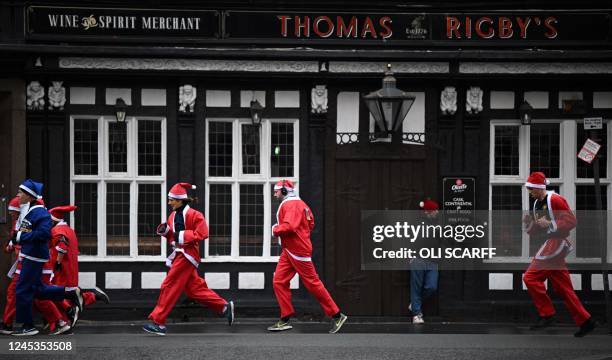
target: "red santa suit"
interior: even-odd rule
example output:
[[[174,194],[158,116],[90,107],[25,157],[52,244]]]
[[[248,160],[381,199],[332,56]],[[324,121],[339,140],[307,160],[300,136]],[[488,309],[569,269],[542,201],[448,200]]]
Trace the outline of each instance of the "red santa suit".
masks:
[[[5,309],[3,315],[3,323],[7,325],[13,324],[16,312],[15,302],[16,300],[15,292],[18,279],[18,275],[15,275],[15,271],[11,271],[8,275],[11,280],[7,289]],[[20,214],[20,203],[18,197],[14,197],[9,203],[8,208],[11,219],[11,225],[9,237],[12,237],[16,226],[17,220]],[[16,269],[18,263],[19,257],[20,246],[11,242],[5,247],[5,252],[8,253],[14,252],[16,257],[16,263],[12,266]]]
[[[3,319],[4,323],[9,325],[13,323],[16,313],[16,297],[15,293],[17,284],[21,270],[21,265],[20,246],[9,243],[7,250],[13,249],[17,254],[17,258],[7,275],[11,278],[11,282],[7,291],[7,301],[5,308]],[[33,304],[34,308],[41,313],[50,326],[51,331],[54,330],[56,322],[63,317],[55,305],[51,300],[34,299]],[[17,230],[20,226],[21,221],[28,208],[21,208],[18,197],[14,197],[9,204],[9,210],[13,212],[20,212],[18,218],[12,222],[12,232]],[[42,276],[41,281],[45,284],[50,284],[50,279],[53,272],[53,266],[48,261],[43,267]],[[38,203],[44,206],[44,201],[38,198]]]
[[[565,198],[552,191],[547,191],[545,199],[535,201],[531,211],[532,221],[544,217],[551,222],[549,228],[541,228],[533,221],[527,223],[527,231],[531,236],[544,235],[547,239],[538,251],[524,275],[523,280],[540,316],[549,318],[556,313],[551,300],[547,293],[544,282],[548,279],[553,288],[563,300],[576,324],[580,326],[591,317],[582,305],[573,288],[565,260],[566,255],[573,249],[567,238],[571,231],[576,225],[576,219]],[[530,176],[526,185],[527,187],[545,189],[546,181],[542,173],[535,173]]]
[[[75,232],[65,221],[65,217],[68,213],[76,210],[78,206],[68,205],[51,208],[49,212],[53,221],[57,223],[51,230],[52,238],[51,237],[50,260],[54,267],[53,284],[67,287],[69,289],[78,287],[78,256],[79,252],[78,247],[78,238]],[[90,291],[82,291],[84,305],[89,305],[96,302],[95,294]],[[69,300],[64,300],[56,303],[60,308],[66,311],[73,306]],[[55,269],[59,253],[63,254],[59,269]]]
[[[339,313],[339,309],[319,278],[311,258],[312,254],[312,244],[309,236],[314,226],[314,217],[309,207],[295,193],[292,181],[284,180],[274,186],[275,191],[281,191],[286,194],[277,211],[277,224],[273,226],[272,231],[273,235],[278,237],[282,250],[273,278],[273,287],[281,312],[281,318],[289,317],[295,313],[291,300],[290,282],[297,272],[305,287],[318,301],[327,316],[333,316]]]
[[[173,251],[167,259],[166,264],[170,269],[161,285],[159,298],[156,306],[148,318],[158,325],[165,325],[166,319],[179,297],[184,291],[188,297],[210,308],[221,315],[228,303],[215,292],[208,287],[204,279],[198,275],[197,271],[200,261],[199,243],[208,238],[208,226],[202,213],[192,208],[187,204],[171,213],[166,224],[159,225],[157,233],[166,238]],[[189,183],[179,183],[172,187],[168,196],[175,199],[187,199],[187,194],[185,189],[193,187]]]

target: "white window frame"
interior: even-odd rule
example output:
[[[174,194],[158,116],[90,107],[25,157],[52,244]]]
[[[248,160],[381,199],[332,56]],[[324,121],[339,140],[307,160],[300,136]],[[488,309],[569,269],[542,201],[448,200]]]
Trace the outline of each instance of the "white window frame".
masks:
[[[526,210],[529,206],[529,197],[527,189],[523,186],[530,172],[530,126],[522,126],[518,120],[490,120],[489,173],[489,200],[488,209],[492,210],[492,188],[496,185],[521,185],[522,201],[522,209]],[[559,178],[549,178],[551,185],[558,185],[560,194],[566,198],[571,209],[576,209],[576,185],[592,185],[594,180],[587,178],[577,178],[577,157],[576,153],[577,145],[577,127],[582,125],[582,120],[572,119],[540,119],[532,121],[532,124],[545,123],[560,123],[560,161]],[[499,126],[519,126],[519,175],[495,175],[495,129]],[[521,256],[497,257],[488,262],[528,263],[533,258],[529,256],[529,236],[523,231],[522,240]],[[611,147],[608,143],[606,158],[607,164],[606,178],[600,178],[601,185],[607,187],[608,194],[607,199],[607,208],[612,209],[612,197],[610,193],[612,178],[610,173],[612,170]],[[576,245],[575,232],[572,232],[570,240],[575,249],[566,257],[567,263],[601,263],[601,258],[576,258]],[[606,135],[608,140],[612,134],[612,121],[603,120],[608,123]],[[608,249],[608,263],[612,258],[612,242],[609,238],[607,245]],[[612,230],[612,219],[607,217],[607,228]],[[489,232],[489,247],[493,244],[492,234]]]
[[[167,248],[166,240],[160,237],[161,247],[161,255],[138,255],[138,184],[160,184],[161,189],[160,193],[161,215],[160,223],[166,220],[166,179],[167,139],[166,118],[153,116],[136,116],[126,117],[127,125],[127,173],[108,172],[108,124],[116,119],[111,116],[83,115],[70,115],[70,202],[75,203],[75,184],[87,182],[96,183],[98,195],[97,202],[97,255],[79,255],[79,261],[90,262],[121,262],[146,261],[157,262],[165,259]],[[127,183],[130,182],[130,229],[129,233],[130,241],[130,254],[126,256],[114,255],[107,255],[106,243],[106,189],[108,183]],[[98,175],[74,175],[74,119],[93,119],[98,121]],[[161,176],[138,176],[138,133],[137,120],[150,120],[161,121]],[[75,224],[74,213],[71,213],[71,224]]]
[[[272,149],[269,145],[271,140],[272,123],[293,123],[294,137],[294,176],[286,178],[294,182],[299,194],[299,118],[264,118],[261,123],[260,144],[260,174],[242,174],[242,124],[250,124],[252,119],[242,118],[206,118],[206,162],[205,166],[206,186],[205,213],[209,214],[210,184],[231,184],[232,194],[232,220],[231,255],[215,256],[209,255],[209,242],[205,241],[205,256],[201,262],[278,262],[279,256],[270,256],[271,240],[271,226],[276,223],[276,219],[271,219],[270,213],[272,208],[271,200],[272,196],[271,186],[283,178],[270,176],[271,166],[270,158]],[[240,184],[260,184],[264,186],[263,192],[264,204],[263,245],[262,256],[239,256],[240,197],[239,188]],[[233,138],[232,145],[232,177],[215,177],[209,176],[209,143],[208,138],[210,122],[231,122]]]

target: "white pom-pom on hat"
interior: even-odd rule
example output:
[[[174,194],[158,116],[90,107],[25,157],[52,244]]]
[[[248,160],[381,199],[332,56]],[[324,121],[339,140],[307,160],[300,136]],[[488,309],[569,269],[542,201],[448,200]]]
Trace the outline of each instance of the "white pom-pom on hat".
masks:
[[[545,183],[546,185],[550,185],[550,181],[547,179],[546,178]]]
[[[423,201],[422,200],[419,204],[420,208],[423,208],[424,206],[425,205]]]
[[[196,185],[193,185],[190,187],[194,190],[197,188]]]

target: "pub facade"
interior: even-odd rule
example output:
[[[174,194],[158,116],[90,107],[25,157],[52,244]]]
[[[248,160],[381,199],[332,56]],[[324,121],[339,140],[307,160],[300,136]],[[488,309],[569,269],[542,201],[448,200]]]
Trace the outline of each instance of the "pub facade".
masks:
[[[505,10],[508,4],[495,2],[487,8],[467,7],[458,11],[448,4],[429,10],[389,2],[374,11],[362,2],[347,6],[337,2],[311,2],[298,6],[269,2],[242,2],[181,5],[143,2],[128,8],[104,0],[93,5],[67,1],[61,5],[20,1],[0,4],[4,26],[0,34],[2,138],[2,200],[8,202],[25,176],[45,183],[44,198],[49,208],[70,203],[80,207],[69,219],[79,235],[80,286],[105,288],[113,300],[111,307],[91,309],[100,316],[143,317],[155,302],[163,278],[168,245],[153,233],[157,224],[167,219],[167,190],[179,180],[196,184],[197,208],[206,215],[211,235],[201,248],[201,271],[210,287],[237,303],[239,314],[277,315],[271,280],[281,247],[271,235],[278,205],[273,198],[273,185],[282,178],[296,182],[300,196],[311,206],[317,223],[312,236],[315,266],[333,296],[346,314],[364,316],[406,316],[409,302],[409,271],[363,271],[360,262],[360,224],[362,210],[416,210],[427,196],[443,204],[445,178],[463,179],[472,187],[474,210],[519,210],[529,208],[528,194],[522,185],[530,171],[545,171],[553,189],[567,198],[573,210],[595,210],[593,168],[575,157],[587,136],[582,125],[585,117],[602,117],[599,159],[604,210],[612,205],[606,191],[612,181],[607,143],[612,112],[610,9],[572,10],[542,4],[528,9]],[[534,315],[517,266],[488,271],[442,271],[437,297],[424,310],[442,319],[525,320]],[[381,79],[391,71],[399,88],[415,98],[411,108],[395,132],[385,134],[364,103],[363,96],[381,87]],[[603,313],[603,278],[600,270],[574,270],[571,277],[578,294],[595,313]],[[505,261],[526,266],[537,249],[526,235],[490,238],[491,245],[503,244]],[[292,282],[296,307],[308,315],[321,313],[296,276]],[[569,263],[593,262],[577,242]],[[184,316],[203,316],[186,302],[178,310]],[[11,261],[3,255],[2,266],[8,269]],[[521,124],[526,112],[531,125]]]

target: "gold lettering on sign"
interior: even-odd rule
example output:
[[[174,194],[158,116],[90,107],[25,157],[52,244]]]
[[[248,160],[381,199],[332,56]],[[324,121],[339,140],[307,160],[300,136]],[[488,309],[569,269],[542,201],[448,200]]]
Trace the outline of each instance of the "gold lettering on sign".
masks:
[[[87,30],[90,28],[99,26],[98,25],[98,23],[96,19],[93,15],[93,14],[88,17],[83,17],[82,20],[82,25],[85,30]]]

